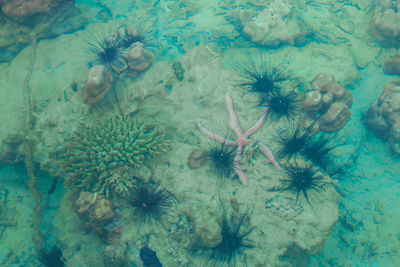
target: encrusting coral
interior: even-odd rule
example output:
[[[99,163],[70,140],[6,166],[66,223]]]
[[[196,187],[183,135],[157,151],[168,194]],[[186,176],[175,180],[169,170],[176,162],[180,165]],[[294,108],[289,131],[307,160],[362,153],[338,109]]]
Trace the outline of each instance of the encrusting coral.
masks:
[[[61,153],[62,175],[65,177],[66,185],[75,185],[81,188],[95,192],[104,193],[107,198],[117,195],[125,195],[133,183],[127,175],[123,175],[121,171],[124,168],[139,168],[144,161],[154,156],[166,151],[168,146],[166,138],[156,127],[147,124],[140,120],[131,118],[122,118],[112,117],[104,120],[91,127],[85,128],[78,134],[62,149]]]

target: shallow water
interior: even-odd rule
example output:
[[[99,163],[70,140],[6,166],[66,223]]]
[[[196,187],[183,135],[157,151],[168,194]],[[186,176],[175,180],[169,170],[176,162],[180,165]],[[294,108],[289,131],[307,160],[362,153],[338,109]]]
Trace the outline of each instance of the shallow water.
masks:
[[[18,6],[15,0],[4,1],[0,15],[0,195],[0,266],[350,266],[400,266],[400,233],[398,227],[399,178],[400,157],[396,150],[400,141],[397,128],[400,124],[398,84],[394,84],[388,98],[383,92],[386,86],[400,77],[400,64],[396,52],[400,45],[400,37],[392,28],[397,27],[400,5],[399,1],[286,1],[262,0],[210,1],[181,0],[101,1],[53,1],[50,6]],[[326,152],[306,150],[320,137]],[[380,113],[376,120],[366,111],[376,103]],[[297,134],[306,143],[285,142]],[[306,98],[311,92],[321,95],[321,100]],[[389,71],[388,60],[394,65]]]

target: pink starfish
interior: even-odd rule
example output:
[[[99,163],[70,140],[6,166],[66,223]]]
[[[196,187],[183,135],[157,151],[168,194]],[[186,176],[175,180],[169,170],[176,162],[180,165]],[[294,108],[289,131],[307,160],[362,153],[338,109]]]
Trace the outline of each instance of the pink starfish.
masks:
[[[227,92],[225,97],[226,105],[229,115],[229,124],[230,128],[234,131],[237,136],[237,140],[235,141],[229,139],[213,133],[208,130],[202,126],[200,122],[197,124],[201,132],[209,138],[214,140],[222,144],[237,146],[237,153],[234,159],[234,164],[233,164],[235,173],[239,176],[239,178],[244,185],[248,185],[248,181],[247,177],[243,171],[239,164],[239,158],[242,153],[244,146],[248,145],[250,141],[249,139],[251,135],[252,135],[260,129],[264,122],[268,112],[264,112],[260,119],[256,123],[256,124],[249,129],[244,133],[242,131],[239,125],[237,117],[234,110],[233,105],[232,99],[229,94],[229,92]],[[260,141],[257,145],[262,153],[263,153],[280,172],[281,168],[268,147]]]

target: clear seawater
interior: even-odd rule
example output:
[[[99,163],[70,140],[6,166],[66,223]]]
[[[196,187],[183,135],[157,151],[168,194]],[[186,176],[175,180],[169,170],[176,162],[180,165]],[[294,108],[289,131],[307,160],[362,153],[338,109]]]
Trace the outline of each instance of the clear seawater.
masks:
[[[47,8],[30,16],[17,16],[3,8],[7,5],[20,10],[19,2],[35,4],[42,1],[4,0],[0,5],[0,86],[0,266],[205,266],[400,266],[400,156],[390,149],[389,141],[378,137],[364,124],[366,111],[380,98],[386,85],[399,79],[399,74],[389,75],[383,72],[383,63],[395,55],[400,46],[400,34],[391,32],[375,33],[372,21],[388,10],[394,14],[387,27],[400,23],[400,1],[346,0],[339,1],[275,0],[143,0],[55,1]],[[313,79],[320,73],[331,73],[337,84],[352,94],[351,117],[339,130],[318,133],[313,138],[322,137],[328,140],[329,151],[323,167],[296,156],[291,159],[277,158],[282,170],[278,170],[271,159],[261,153],[260,147],[265,143],[276,157],[279,146],[276,141],[292,129],[306,125],[301,110],[290,119],[267,116],[262,124],[255,124],[274,103],[265,104],[265,95],[252,91],[247,70],[273,73],[274,67],[279,69],[284,81],[276,86],[295,92],[299,100],[313,88]],[[138,166],[125,159],[128,148],[121,137],[133,134],[117,124],[137,119],[152,126],[138,131],[147,136],[153,127],[164,134],[167,145],[155,148],[156,153],[141,149],[144,159]],[[100,53],[129,27],[140,30],[145,37],[135,48],[139,56],[133,59],[124,57],[133,46],[117,47],[116,65],[107,65],[110,55],[99,60]],[[105,64],[107,92],[98,99],[85,99],[89,69]],[[311,166],[314,174],[323,176],[303,192],[289,186],[290,170],[300,166]],[[97,150],[88,143],[72,146],[87,137],[84,133],[97,126],[98,144],[112,143],[112,149]],[[232,110],[236,113],[240,131],[245,132],[254,125],[255,133],[242,141],[244,146],[237,146],[238,130],[232,129]],[[122,152],[125,156],[102,168],[94,158],[105,158],[110,151],[112,155]],[[119,185],[128,184],[126,194],[120,194],[117,187],[103,187],[112,177],[124,180]],[[234,155],[230,160],[221,162],[222,152]],[[399,106],[392,114],[400,120]],[[102,128],[116,135],[101,135]],[[79,179],[69,182],[71,172]],[[214,148],[223,149],[217,154],[211,154]],[[141,191],[142,186],[147,186],[147,195]],[[101,124],[113,119],[116,124]],[[223,136],[213,141],[214,133]],[[82,193],[90,196],[82,202]],[[229,98],[234,104],[229,110]]]

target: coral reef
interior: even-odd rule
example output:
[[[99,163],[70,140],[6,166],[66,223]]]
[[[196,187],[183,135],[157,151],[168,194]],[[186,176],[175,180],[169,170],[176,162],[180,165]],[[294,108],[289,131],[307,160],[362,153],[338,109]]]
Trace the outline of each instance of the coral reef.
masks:
[[[302,98],[302,104],[303,108],[306,112],[304,124],[305,128],[311,129],[310,130],[313,135],[319,131],[330,133],[335,132],[342,128],[351,117],[351,112],[349,108],[353,105],[353,97],[352,93],[335,82],[333,75],[326,73],[320,73],[312,81],[312,90],[304,94]]]
[[[114,118],[106,118],[92,127],[84,128],[79,135],[74,136],[68,144],[62,149],[60,157],[62,166],[61,172],[61,176],[65,177],[66,185],[75,185],[86,190],[103,193],[108,197],[116,194],[121,195],[125,194],[132,185],[127,176],[121,175],[121,168],[139,168],[145,161],[154,156],[165,152],[167,148],[167,143],[163,134],[156,128],[137,119],[127,118]]]
[[[396,55],[395,55],[384,62],[383,67],[384,74],[385,73],[391,75],[400,75],[400,50],[399,50]]]
[[[370,22],[370,29],[371,33],[383,47],[400,47],[400,12],[399,14],[400,7],[400,3],[397,1],[386,1],[382,2],[381,6],[377,8],[373,17]]]
[[[364,114],[364,122],[368,128],[372,130],[375,134],[375,135],[384,140],[388,140],[391,150],[396,153],[400,155],[400,82],[393,82],[386,85],[382,94],[379,98],[377,104],[372,104],[368,110]]]
[[[273,47],[277,47],[283,44],[296,45],[301,45],[306,42],[310,33],[303,29],[304,28],[292,13],[292,6],[286,1],[275,0],[268,4],[268,7],[259,12],[249,11],[241,11],[236,15],[242,29],[242,34],[251,41],[261,46]]]
[[[93,105],[101,101],[111,88],[111,84],[113,80],[112,75],[108,72],[104,66],[100,65],[97,65],[89,69],[84,85],[81,91],[81,97],[85,104]]]

